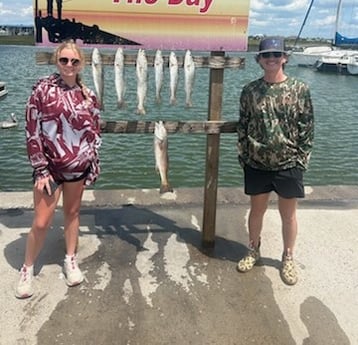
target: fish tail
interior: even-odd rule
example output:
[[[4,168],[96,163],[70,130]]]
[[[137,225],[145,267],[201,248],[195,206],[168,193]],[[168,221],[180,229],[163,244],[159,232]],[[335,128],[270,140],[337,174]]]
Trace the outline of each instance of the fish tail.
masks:
[[[168,192],[172,193],[173,192],[173,188],[168,184],[161,184],[160,189],[160,194],[163,194]]]
[[[136,114],[141,115],[145,115],[146,113],[145,109],[144,108],[140,109],[138,108],[136,112]]]
[[[126,106],[126,105],[125,101],[118,101],[117,103],[117,107],[120,109],[127,107]]]
[[[161,97],[162,96],[158,95],[156,97],[156,103],[159,104],[161,103]]]

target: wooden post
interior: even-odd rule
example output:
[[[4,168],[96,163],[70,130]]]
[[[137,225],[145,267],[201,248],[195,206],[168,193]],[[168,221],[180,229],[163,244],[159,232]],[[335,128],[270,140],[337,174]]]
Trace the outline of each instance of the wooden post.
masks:
[[[217,197],[218,174],[219,162],[220,138],[220,132],[213,134],[207,134],[206,163],[206,168],[204,192],[203,226],[202,241],[203,247],[210,248],[215,246],[216,209]],[[224,68],[210,68],[210,75],[209,98],[208,121],[217,121],[221,119],[223,92]],[[224,56],[225,52],[211,52],[211,56]]]

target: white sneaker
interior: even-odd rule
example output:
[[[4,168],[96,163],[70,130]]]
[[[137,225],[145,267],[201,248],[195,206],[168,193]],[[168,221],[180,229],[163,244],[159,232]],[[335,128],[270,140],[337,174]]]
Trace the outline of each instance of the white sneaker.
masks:
[[[15,292],[15,296],[20,299],[30,298],[33,294],[32,279],[33,281],[33,266],[29,267],[23,265],[20,271],[20,279],[16,288]]]
[[[84,279],[81,271],[78,266],[77,261],[77,255],[69,256],[66,255],[66,257],[64,261],[64,265],[63,270],[65,276],[66,284],[71,287],[74,286],[79,285],[83,280]]]

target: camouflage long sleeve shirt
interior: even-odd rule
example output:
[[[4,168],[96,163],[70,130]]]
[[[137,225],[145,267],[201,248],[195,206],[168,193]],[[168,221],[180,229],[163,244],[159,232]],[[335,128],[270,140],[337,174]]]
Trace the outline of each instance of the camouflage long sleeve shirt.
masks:
[[[295,79],[288,77],[284,82],[272,84],[267,82],[262,78],[254,81],[244,86],[240,98],[240,113],[237,130],[238,134],[238,147],[239,161],[242,166],[248,165],[253,168],[264,170],[274,171],[297,167],[303,170],[307,169],[312,149],[314,133],[314,122],[313,107],[309,89],[306,84]]]

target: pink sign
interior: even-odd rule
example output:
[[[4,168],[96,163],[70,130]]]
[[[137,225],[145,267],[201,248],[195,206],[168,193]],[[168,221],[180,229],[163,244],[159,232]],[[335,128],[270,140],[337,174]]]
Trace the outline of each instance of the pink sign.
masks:
[[[247,51],[247,33],[249,9],[249,0],[90,0],[65,1],[61,0],[34,0],[36,39],[36,45],[47,46],[56,44],[65,39],[71,38],[81,45],[108,47],[121,46],[135,49],[142,48],[147,49],[180,50],[190,49],[200,51]]]

